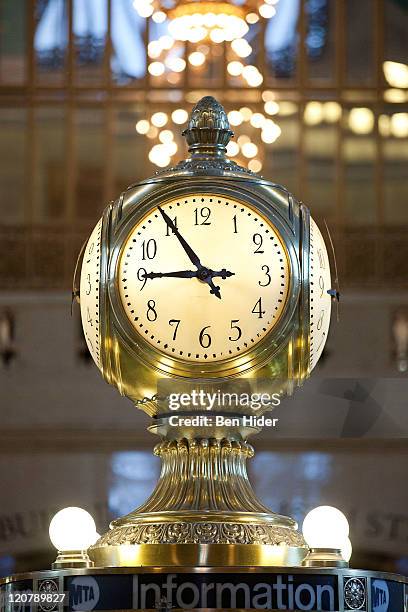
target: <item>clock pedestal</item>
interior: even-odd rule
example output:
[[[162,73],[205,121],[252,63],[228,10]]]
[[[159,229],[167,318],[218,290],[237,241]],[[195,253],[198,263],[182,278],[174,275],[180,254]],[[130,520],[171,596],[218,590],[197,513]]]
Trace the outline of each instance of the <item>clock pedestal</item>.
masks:
[[[253,447],[244,439],[243,433],[248,434],[248,427],[229,428],[222,432],[220,428],[204,427],[193,436],[186,431],[167,426],[168,417],[150,428],[159,432],[167,430],[167,434],[155,448],[155,453],[162,461],[161,475],[155,490],[145,504],[126,516],[112,522],[111,529],[88,551],[96,566],[103,567],[164,565],[162,566],[299,566],[308,551],[302,536],[297,530],[297,524],[293,519],[273,513],[257,499],[247,476],[246,461],[254,455]]]

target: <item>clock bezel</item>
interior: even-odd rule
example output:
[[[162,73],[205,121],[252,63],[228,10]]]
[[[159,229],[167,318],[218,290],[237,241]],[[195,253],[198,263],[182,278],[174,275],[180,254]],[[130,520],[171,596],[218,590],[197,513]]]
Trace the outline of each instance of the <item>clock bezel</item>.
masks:
[[[293,240],[293,231],[288,222],[275,207],[271,207],[271,202],[261,195],[250,190],[250,184],[221,181],[214,177],[202,177],[182,184],[174,185],[169,191],[169,185],[159,188],[137,203],[137,207],[129,213],[115,235],[111,248],[108,277],[108,293],[115,321],[115,327],[130,354],[163,376],[179,378],[216,378],[225,379],[246,374],[268,363],[281,347],[290,331],[289,325],[297,306],[300,293],[300,264]],[[231,198],[237,202],[255,209],[271,223],[281,239],[288,262],[289,276],[289,284],[286,302],[281,315],[274,327],[253,347],[237,356],[231,356],[213,362],[197,363],[168,355],[145,340],[133,327],[124,308],[120,295],[119,284],[119,268],[122,254],[130,234],[135,226],[153,209],[159,204],[164,204],[183,196],[193,196],[198,193]]]

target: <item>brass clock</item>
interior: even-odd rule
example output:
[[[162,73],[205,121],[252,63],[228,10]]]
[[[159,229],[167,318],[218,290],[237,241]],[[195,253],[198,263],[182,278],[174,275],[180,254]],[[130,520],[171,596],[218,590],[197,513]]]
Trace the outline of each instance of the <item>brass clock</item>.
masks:
[[[135,400],[155,395],[157,378],[163,376],[208,379],[277,374],[299,384],[316,365],[327,338],[331,309],[329,260],[322,236],[306,208],[284,189],[240,167],[225,157],[225,146],[232,135],[225,113],[208,96],[197,105],[185,134],[192,154],[190,159],[127,190],[106,211],[92,233],[83,253],[80,286],[82,321],[89,350],[107,380]]]
[[[211,97],[205,97],[194,108],[185,133],[191,157],[128,189],[107,207],[84,247],[78,264],[74,292],[79,295],[83,327],[88,347],[104,378],[154,418],[150,430],[163,438],[156,451],[163,461],[162,475],[154,493],[140,509],[117,521],[93,548],[94,560],[100,564],[136,564],[167,563],[170,556],[176,564],[232,564],[246,558],[241,545],[251,545],[251,564],[292,564],[303,559],[307,548],[292,519],[271,513],[254,495],[246,475],[245,461],[253,452],[246,439],[261,428],[245,422],[252,410],[246,406],[224,407],[234,417],[232,426],[222,427],[209,423],[197,427],[171,426],[171,407],[157,396],[163,380],[187,390],[200,385],[210,389],[263,391],[287,394],[310,374],[321,354],[328,335],[331,304],[330,266],[324,241],[307,208],[283,188],[235,164],[224,155],[232,134],[224,108]],[[204,410],[200,404],[191,408],[196,415]],[[271,408],[260,407],[258,416]],[[178,545],[170,555],[168,546]]]

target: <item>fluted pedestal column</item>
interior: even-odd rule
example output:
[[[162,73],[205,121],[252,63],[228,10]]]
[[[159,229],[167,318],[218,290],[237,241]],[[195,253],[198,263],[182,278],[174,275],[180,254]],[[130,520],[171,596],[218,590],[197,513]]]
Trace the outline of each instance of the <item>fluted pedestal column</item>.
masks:
[[[110,529],[90,550],[91,557],[97,565],[107,566],[162,565],[216,566],[279,565],[299,565],[307,552],[307,547],[293,519],[273,513],[257,499],[247,476],[246,462],[254,453],[252,446],[236,433],[231,437],[212,437],[164,439],[155,447],[155,452],[162,460],[161,475],[155,490],[147,501],[135,511],[111,523]]]

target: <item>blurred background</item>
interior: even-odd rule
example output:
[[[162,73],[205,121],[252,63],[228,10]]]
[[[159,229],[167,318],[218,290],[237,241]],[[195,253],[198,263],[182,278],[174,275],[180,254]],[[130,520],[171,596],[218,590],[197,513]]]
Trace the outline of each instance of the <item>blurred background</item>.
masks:
[[[217,27],[210,21],[177,21],[184,13],[167,14],[187,3],[174,0],[0,0],[0,574],[48,567],[55,556],[48,539],[48,522],[55,511],[67,505],[80,505],[94,514],[100,532],[106,531],[109,520],[134,508],[152,491],[160,466],[151,451],[156,439],[144,432],[149,420],[103,382],[87,351],[75,306],[71,317],[71,281],[78,251],[108,202],[128,186],[187,155],[181,133],[193,104],[203,95],[212,94],[224,104],[236,135],[227,153],[238,162],[288,188],[308,205],[326,238],[324,220],[329,225],[336,251],[342,297],[338,323],[334,314],[329,341],[312,380],[279,410],[280,430],[266,430],[253,441],[258,451],[249,468],[256,492],[273,510],[290,514],[301,521],[308,510],[319,504],[336,505],[349,516],[354,551],[351,565],[408,573],[408,419],[407,412],[408,368],[408,0],[229,0],[242,21]],[[229,29],[242,28],[242,37],[232,41]]]

